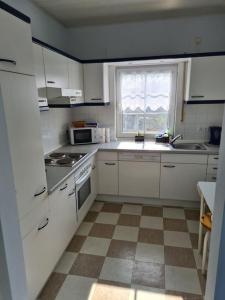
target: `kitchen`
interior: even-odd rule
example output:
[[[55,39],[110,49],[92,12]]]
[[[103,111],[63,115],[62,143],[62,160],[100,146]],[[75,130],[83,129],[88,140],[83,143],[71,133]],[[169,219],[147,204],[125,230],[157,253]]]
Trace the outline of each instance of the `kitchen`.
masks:
[[[1,238],[3,247],[2,254],[7,282],[1,290],[5,299],[72,299],[200,299],[219,299],[213,280],[219,258],[219,234],[222,227],[212,234],[210,248],[208,239],[211,228],[204,225],[201,217],[209,217],[208,211],[213,212],[213,232],[223,218],[223,202],[215,200],[213,210],[198,182],[203,182],[214,191],[216,181],[218,190],[223,188],[223,135],[221,131],[223,122],[225,58],[224,48],[218,42],[216,50],[206,47],[201,37],[192,35],[193,51],[172,52],[141,54],[137,51],[118,57],[110,45],[112,52],[99,48],[99,57],[92,53],[88,43],[78,57],[72,54],[73,45],[67,50],[62,46],[42,40],[39,30],[33,27],[39,22],[37,15],[52,21],[55,28],[56,21],[35,4],[29,4],[27,10],[18,4],[1,2],[0,16],[2,43],[0,50],[1,114],[1,128],[4,143],[1,147],[1,187],[3,198],[1,202]],[[80,43],[77,54],[84,41],[80,36],[81,27],[70,31]],[[205,213],[202,209],[203,200],[209,205]],[[17,266],[20,276],[20,281],[12,264]],[[82,33],[88,37],[89,33],[88,26]],[[214,249],[218,239],[217,254]],[[18,11],[24,9],[25,15]],[[205,229],[202,235],[202,225]]]

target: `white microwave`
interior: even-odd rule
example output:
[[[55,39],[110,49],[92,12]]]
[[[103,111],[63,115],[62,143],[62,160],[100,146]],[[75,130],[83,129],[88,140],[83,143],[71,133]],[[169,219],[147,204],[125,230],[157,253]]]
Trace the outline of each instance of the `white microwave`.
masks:
[[[104,143],[105,141],[105,128],[95,128],[89,127],[77,128],[73,128],[71,127],[69,131],[70,133],[70,142],[72,145],[87,144]]]

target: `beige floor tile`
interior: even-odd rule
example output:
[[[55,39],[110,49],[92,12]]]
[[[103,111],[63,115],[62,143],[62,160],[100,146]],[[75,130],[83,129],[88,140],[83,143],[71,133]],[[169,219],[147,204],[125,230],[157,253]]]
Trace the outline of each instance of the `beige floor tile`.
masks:
[[[192,248],[191,242],[190,239],[189,233],[185,232],[169,231],[164,231],[164,244],[168,246],[180,247],[187,248]]]
[[[136,242],[138,239],[138,231],[139,231],[137,227],[123,226],[117,225],[114,232],[113,239],[119,240],[130,241]]]
[[[58,273],[68,274],[77,256],[77,253],[69,252],[64,252],[64,253],[57,265],[55,269],[55,272]]]
[[[103,202],[99,202],[95,201],[92,206],[90,210],[90,211],[99,212],[100,212],[104,204]]]
[[[129,299],[130,291],[130,285],[120,284],[113,282],[103,280],[99,280],[96,285],[92,300],[131,300]]]
[[[90,254],[95,255],[106,256],[110,243],[110,239],[108,239],[92,237],[89,236],[85,241],[80,251],[80,253]]]
[[[172,208],[164,207],[163,210],[163,216],[164,218],[179,219],[185,219],[184,209],[180,208]]]
[[[201,289],[199,281],[198,274],[196,269],[185,268],[168,266],[166,264],[165,269],[165,287],[167,290],[171,290],[184,292],[188,293],[197,294],[201,295]]]
[[[125,204],[124,204],[121,211],[122,214],[141,215],[142,213],[142,207],[141,205]]]
[[[194,233],[198,234],[199,230],[199,221],[189,220],[187,220],[187,223],[188,229],[190,233]]]
[[[141,216],[141,218],[140,227],[145,228],[149,228],[162,230],[163,228],[163,218],[159,217],[145,216]]]
[[[165,297],[165,291],[162,289],[160,289],[149,287],[138,285],[132,285],[131,288],[130,296],[129,300],[166,300]]]
[[[100,212],[97,217],[95,222],[98,223],[109,224],[116,225],[118,221],[119,215],[118,213],[112,213],[104,212]]]
[[[164,264],[164,246],[152,244],[138,243],[137,246],[136,251],[135,260],[147,262],[154,262]]]
[[[87,236],[89,233],[93,224],[94,223],[88,222],[82,222],[76,234],[82,236]]]
[[[202,265],[202,255],[199,254],[197,249],[194,249],[193,251],[196,264],[197,269],[201,269]]]

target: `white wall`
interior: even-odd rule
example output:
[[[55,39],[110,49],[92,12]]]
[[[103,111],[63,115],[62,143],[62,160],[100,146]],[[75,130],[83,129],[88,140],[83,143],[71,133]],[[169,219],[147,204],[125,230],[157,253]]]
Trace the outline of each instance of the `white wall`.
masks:
[[[164,20],[156,20],[143,22],[129,23],[111,25],[82,27],[69,29],[70,49],[72,53],[82,59],[113,58],[131,57],[174,54],[198,52],[221,51],[225,51],[225,15],[214,15],[210,16],[204,16],[168,19]],[[202,43],[196,47],[194,41],[194,37],[202,37]]]

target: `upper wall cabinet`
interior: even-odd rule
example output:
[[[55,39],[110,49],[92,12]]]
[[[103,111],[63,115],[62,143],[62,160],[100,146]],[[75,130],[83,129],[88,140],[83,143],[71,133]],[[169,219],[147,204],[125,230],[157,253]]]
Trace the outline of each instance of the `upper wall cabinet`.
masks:
[[[68,60],[66,57],[55,52],[45,48],[43,48],[44,60],[45,67],[46,85],[48,87],[64,88],[68,88],[69,87],[68,64]]]
[[[83,65],[80,63],[70,59],[67,59],[68,63],[69,81],[69,88],[73,89],[80,90],[82,91],[82,95],[79,100],[79,102],[84,102],[84,96],[83,89],[84,91],[83,74]]]
[[[0,9],[0,34],[1,38],[0,57],[0,70],[2,70],[20,73],[32,75],[34,74],[33,65],[32,48],[30,47],[31,39],[31,34],[30,25],[8,13],[5,11]]]
[[[85,64],[83,65],[84,69],[84,92],[85,102],[88,103],[105,103],[109,102],[109,82],[108,65],[103,63],[95,63],[91,64]]]
[[[225,100],[225,86],[224,82],[225,74],[225,56],[216,56],[214,57],[207,57],[195,58],[191,58],[187,64],[186,72],[187,70],[186,77],[187,79],[186,84],[186,88],[185,101],[194,101]]]

